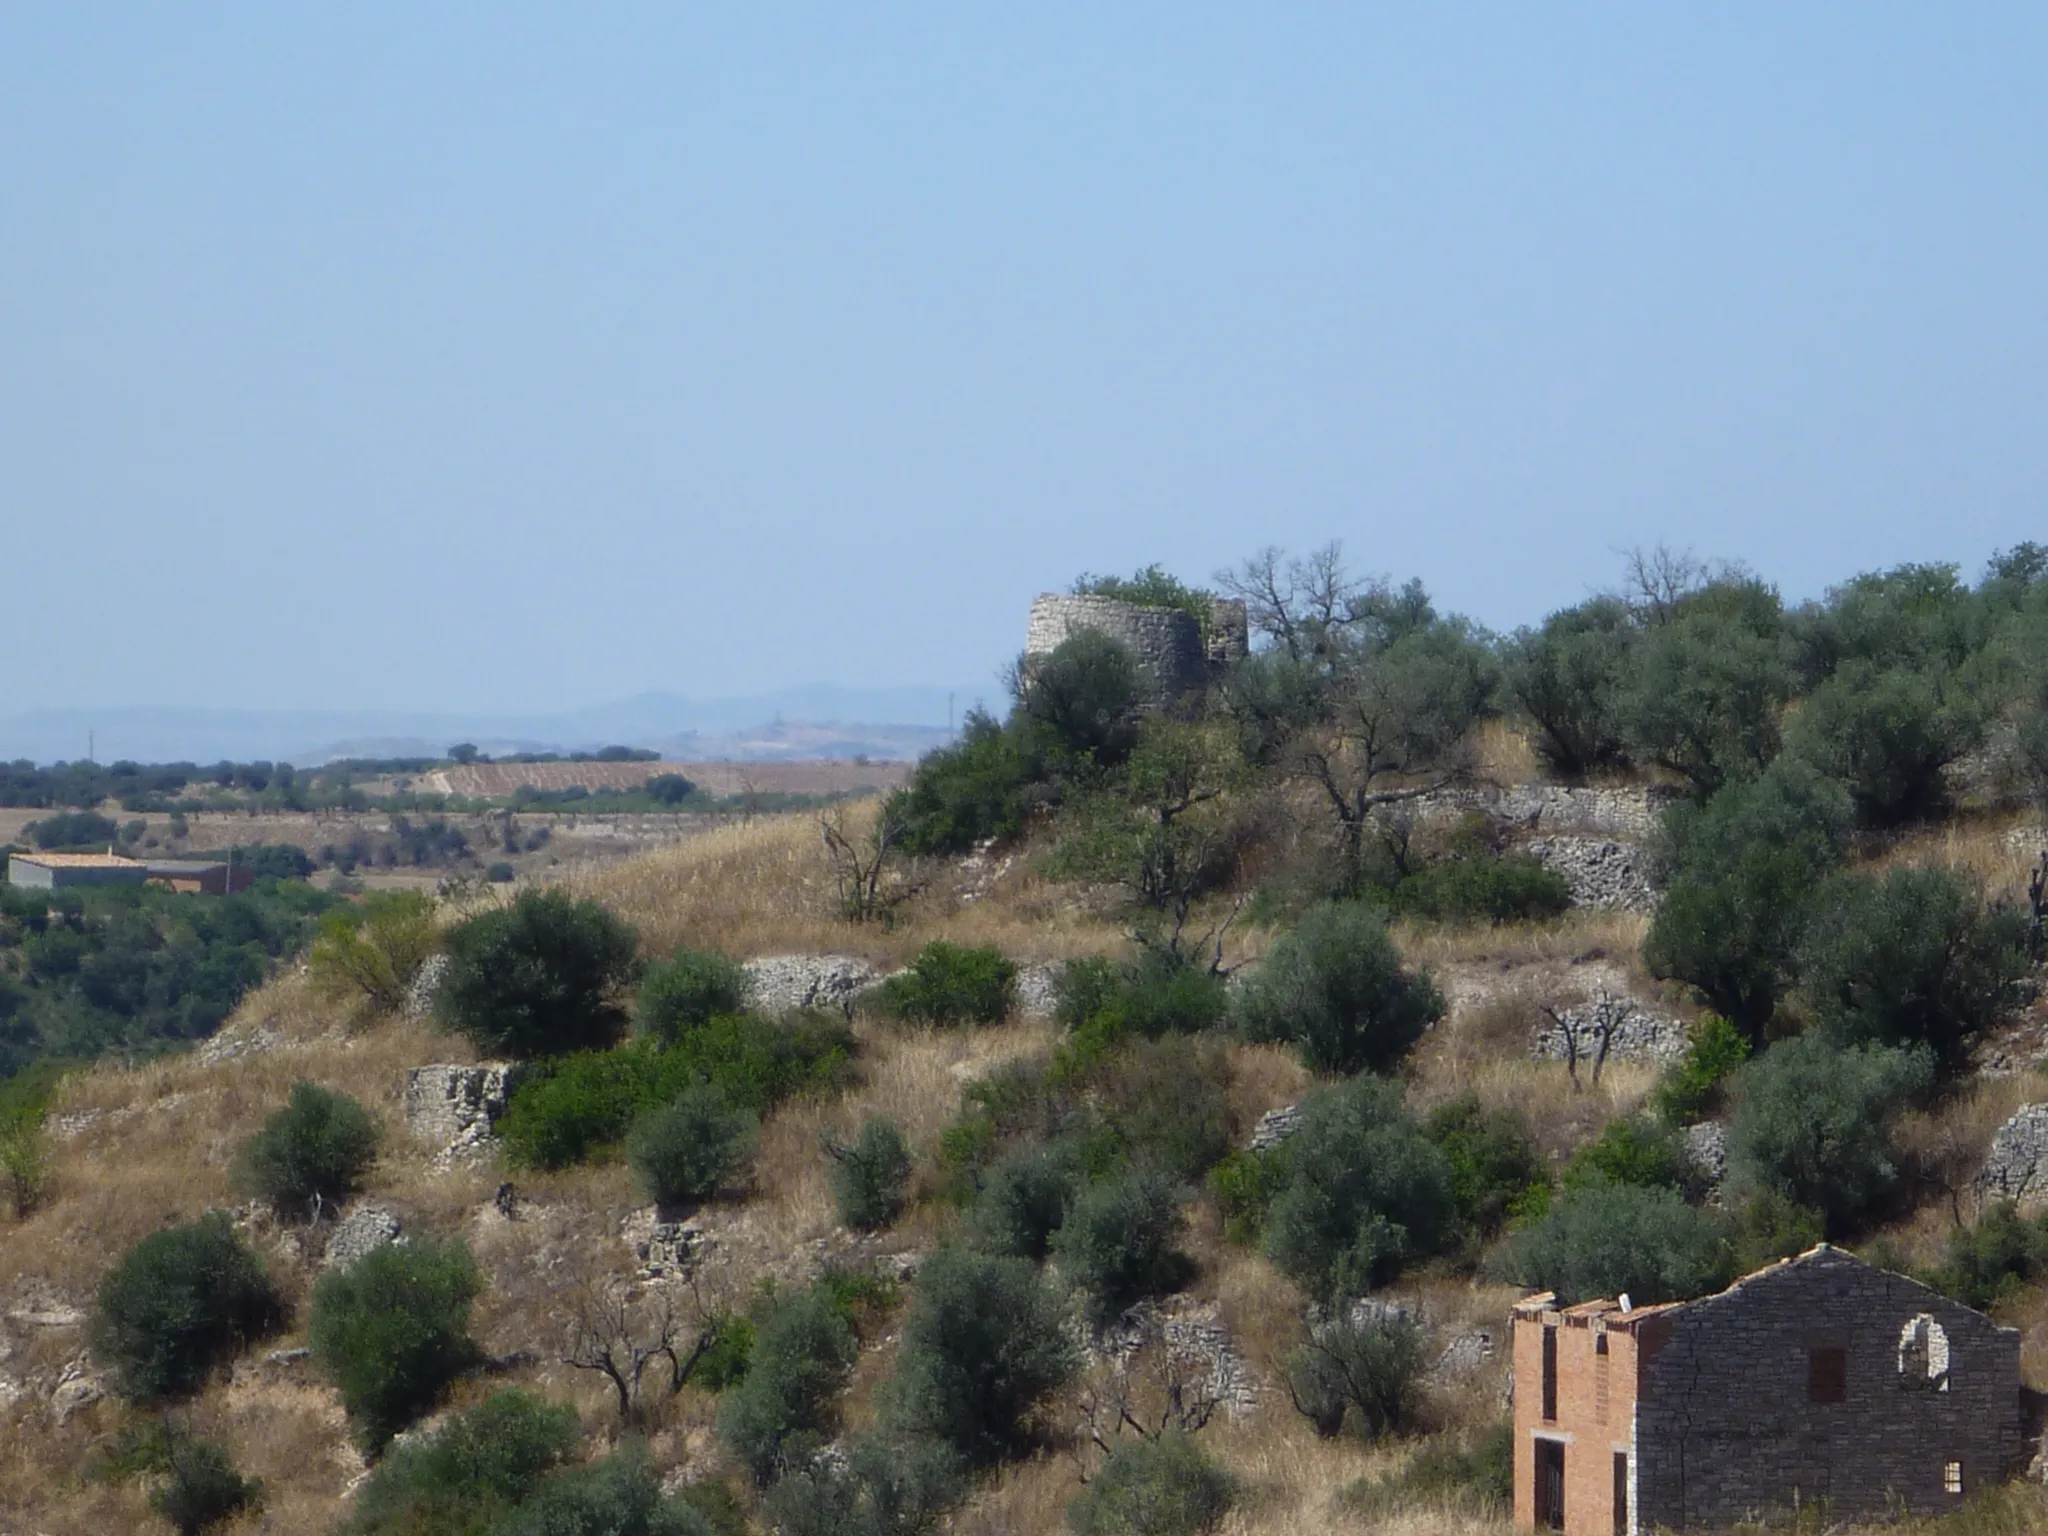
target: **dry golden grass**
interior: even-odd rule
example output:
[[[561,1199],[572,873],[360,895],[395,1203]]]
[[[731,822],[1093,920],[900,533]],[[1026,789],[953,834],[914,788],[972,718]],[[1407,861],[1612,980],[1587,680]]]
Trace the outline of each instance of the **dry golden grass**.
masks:
[[[1123,931],[1098,908],[1032,873],[1030,851],[1011,856],[1001,873],[992,871],[985,890],[950,867],[908,870],[905,879],[924,883],[901,902],[890,925],[846,923],[816,813],[802,813],[736,824],[629,861],[577,870],[565,882],[573,892],[602,900],[639,926],[648,952],[661,953],[681,944],[717,947],[741,959],[781,953],[852,953],[880,964],[901,964],[935,936],[966,944],[993,944],[1024,964],[1115,951],[1127,944]],[[855,836],[865,834],[877,809],[874,801],[845,808],[846,828]]]
[[[401,1127],[399,1095],[406,1067],[475,1057],[461,1041],[393,1020],[358,1029],[290,974],[249,998],[223,1038],[261,1037],[265,1048],[208,1065],[191,1056],[129,1070],[107,1065],[66,1082],[57,1107],[53,1198],[29,1221],[0,1229],[0,1302],[31,1293],[83,1304],[112,1256],[152,1229],[239,1200],[228,1173],[236,1149],[301,1079],[352,1092],[380,1118],[388,1145],[369,1192],[413,1229],[463,1235],[490,1279],[473,1324],[487,1351],[533,1362],[457,1389],[455,1407],[507,1383],[537,1389],[579,1408],[593,1453],[618,1438],[607,1387],[557,1362],[566,1302],[578,1279],[630,1269],[629,1233],[648,1216],[627,1169],[615,1161],[546,1174],[516,1171],[519,1219],[505,1221],[490,1197],[506,1173],[494,1160],[437,1168]],[[1028,849],[992,870],[929,869],[888,928],[843,921],[814,815],[741,823],[625,861],[577,868],[569,883],[639,925],[648,949],[714,944],[738,956],[834,951],[899,965],[932,937],[996,945],[1023,962],[1128,950],[1110,905],[1041,878]],[[1596,1084],[1528,1054],[1544,1006],[1563,1007],[1611,988],[1691,1012],[1640,970],[1641,918],[1578,912],[1540,928],[1398,928],[1403,956],[1433,969],[1452,1004],[1408,1064],[1409,1092],[1422,1111],[1463,1093],[1520,1116],[1553,1162],[1643,1101],[1654,1075],[1642,1065],[1612,1064]],[[849,1136],[868,1115],[892,1116],[927,1163],[969,1080],[1055,1043],[1043,1020],[977,1030],[908,1030],[860,1016],[859,1080],[840,1100],[787,1104],[766,1120],[750,1188],[700,1214],[715,1247],[703,1281],[708,1300],[741,1305],[762,1281],[799,1282],[826,1256],[927,1249],[957,1229],[957,1212],[925,1203],[883,1238],[857,1243],[835,1226],[823,1140]],[[1264,1395],[1258,1409],[1211,1425],[1204,1443],[1241,1478],[1245,1499],[1223,1528],[1237,1536],[1352,1530],[1476,1534],[1505,1528],[1450,1507],[1422,1507],[1367,1521],[1340,1498],[1350,1483],[1396,1470],[1420,1442],[1321,1441],[1279,1391],[1278,1364],[1300,1339],[1305,1298],[1259,1255],[1223,1242],[1213,1211],[1196,1204],[1189,1235],[1195,1300],[1213,1304]],[[220,1438],[271,1490],[261,1529],[330,1529],[360,1468],[335,1397],[309,1368],[264,1365],[260,1349],[190,1406],[194,1428]],[[94,1533],[147,1525],[141,1489],[83,1484],[78,1469],[127,1411],[102,1401],[58,1426],[35,1397],[0,1416],[0,1530]],[[1006,1470],[979,1490],[954,1529],[1036,1535],[1061,1529],[1083,1465],[1068,1447]],[[2048,1086],[2034,1076],[1979,1081],[1905,1128],[1916,1167],[1973,1168],[1998,1123]],[[1887,847],[1874,862],[1937,861],[1976,871],[1999,893],[2022,881],[2032,853],[2005,841],[2013,822],[1985,817]],[[1239,1129],[1314,1087],[1289,1051],[1230,1045],[1230,1110]],[[719,1467],[710,1400],[690,1390],[656,1407],[646,1428],[658,1469]],[[1406,1287],[1448,1331],[1501,1325],[1511,1291],[1428,1275]],[[1498,1418],[1505,1361],[1498,1354],[1484,1371],[1429,1396],[1426,1425],[1465,1434]],[[316,1242],[258,1215],[245,1223],[290,1297],[302,1305],[316,1271]],[[77,1328],[44,1328],[16,1348],[5,1369],[46,1383],[83,1351]],[[1884,1235],[1916,1263],[1938,1259],[1953,1217],[1936,1201]],[[885,1330],[863,1355],[846,1411],[851,1428],[868,1423],[894,1348]],[[2048,1295],[2011,1307],[2031,1375],[2048,1368]],[[1500,777],[1527,778],[1528,743],[1498,730],[1480,744]],[[1225,950],[1231,964],[1258,957],[1275,935],[1233,926]],[[2037,1511],[2024,1508],[1999,1530],[2048,1531]],[[294,1330],[264,1349],[301,1342]]]
[[[1477,733],[1473,745],[1473,766],[1479,777],[1494,783],[1511,785],[1535,782],[1543,776],[1538,758],[1530,742],[1528,733],[1505,719],[1493,719],[1483,723]]]
[[[1915,830],[1888,843],[1864,861],[1865,867],[1881,870],[1900,865],[1945,867],[1967,873],[1982,883],[1988,898],[2025,904],[2028,875],[2048,848],[2048,835],[2041,832],[2039,817],[2030,814],[1992,813],[1956,817],[1936,827]]]

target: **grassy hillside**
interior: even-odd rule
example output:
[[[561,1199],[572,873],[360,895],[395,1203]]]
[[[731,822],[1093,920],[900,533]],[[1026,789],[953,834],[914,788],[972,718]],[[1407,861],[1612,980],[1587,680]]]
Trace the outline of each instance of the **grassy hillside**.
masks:
[[[501,1529],[599,1485],[552,1471],[548,1402],[575,1410],[574,1452],[604,1486],[672,1493],[661,1529],[905,1535],[1118,1529],[1099,1517],[1128,1478],[1214,1498],[1158,1532],[1499,1531],[1507,1308],[1524,1288],[1682,1298],[1825,1237],[1975,1302],[2021,1330],[2028,1383],[2048,1386],[2048,1224],[1981,1197],[1975,1175],[2014,1110],[2046,1099],[2038,808],[2048,757],[2048,555],[2016,551],[1974,590],[1940,569],[1885,573],[1793,613],[1742,574],[1645,564],[1637,595],[1596,600],[1504,642],[1434,613],[1419,588],[1332,587],[1334,566],[1251,564],[1235,582],[1265,643],[1200,696],[1148,713],[1134,658],[1085,631],[1025,666],[1009,719],[979,717],[887,800],[739,823],[624,859],[535,870],[517,884],[371,901],[245,1000],[224,1029],[183,1057],[95,1067],[0,1102],[0,1135],[19,1213],[0,1234],[0,1529],[143,1528],[196,1441],[263,1485],[241,1529]],[[255,1297],[155,1400],[109,1319],[157,1291],[181,1242]],[[457,1154],[407,1127],[406,1070],[519,1057],[499,1140]],[[372,1275],[387,1309],[440,1274],[451,1343],[410,1393],[375,1400],[364,1368],[412,1360],[389,1336],[354,1355],[339,1317]],[[469,1490],[471,1522],[378,1515],[480,1424],[514,1417],[537,1436],[511,1485]],[[245,1149],[280,1114],[348,1114],[299,1083],[353,1097],[382,1135],[366,1173],[273,1164],[266,1202]],[[841,956],[841,978],[882,978],[820,1016],[746,1006],[736,961]],[[1951,1530],[2048,1530],[2038,1489],[2010,1488],[1946,1521]],[[410,1242],[322,1279],[329,1239],[381,1209]],[[1152,570],[1111,590],[1205,613],[1209,599]],[[438,946],[438,1024],[403,1017],[408,981]],[[640,1391],[588,1368],[604,1339],[638,1349]],[[464,1326],[461,1270],[460,1241],[480,1282]]]
[[[51,1190],[31,1217],[0,1229],[0,1289],[14,1318],[2,1370],[28,1387],[10,1406],[0,1461],[0,1508],[9,1524],[54,1533],[145,1526],[143,1484],[93,1481],[88,1469],[136,1415],[108,1396],[57,1419],[47,1394],[83,1354],[76,1318],[112,1257],[153,1230],[212,1208],[236,1209],[301,1320],[238,1358],[229,1374],[179,1409],[196,1431],[222,1440],[267,1489],[262,1529],[329,1529],[363,1470],[335,1395],[305,1363],[271,1361],[297,1346],[323,1235],[250,1210],[228,1176],[234,1150],[301,1080],[351,1092],[374,1111],[387,1136],[367,1197],[398,1212],[408,1230],[464,1234],[488,1275],[475,1329],[489,1355],[512,1363],[459,1384],[449,1401],[458,1408],[511,1381],[577,1406],[593,1454],[618,1433],[602,1383],[557,1363],[562,1292],[569,1282],[630,1267],[622,1232],[643,1205],[617,1161],[550,1174],[516,1171],[516,1220],[505,1220],[492,1198],[506,1171],[492,1161],[439,1167],[404,1131],[398,1095],[407,1066],[474,1057],[458,1038],[396,1019],[358,1020],[292,973],[260,990],[204,1052],[131,1070],[105,1066],[66,1080],[50,1110]],[[962,1031],[906,1028],[859,1014],[859,1080],[838,1100],[790,1104],[768,1118],[746,1197],[705,1211],[718,1245],[703,1284],[741,1302],[765,1280],[802,1283],[831,1252],[924,1254],[961,1219],[932,1189],[937,1146],[966,1082],[1052,1046],[1057,1027],[1038,1019]],[[933,935],[996,944],[1027,962],[1122,951],[1120,925],[1075,890],[1034,874],[1028,850],[997,875],[951,870],[905,908],[893,931],[851,927],[836,915],[815,822],[794,818],[759,822],[589,873],[574,885],[638,924],[651,952],[687,938],[740,956],[829,949],[900,964]],[[1657,995],[1635,958],[1643,919],[1583,911],[1543,925],[1503,928],[1403,927],[1403,954],[1434,969],[1452,1005],[1403,1069],[1414,1099],[1425,1108],[1467,1092],[1522,1115],[1551,1166],[1643,1100],[1653,1073],[1629,1063],[1575,1089],[1561,1065],[1531,1061],[1527,1041],[1541,1006],[1604,986]],[[1415,1429],[1381,1442],[1319,1438],[1287,1402],[1277,1362],[1300,1336],[1305,1297],[1261,1255],[1225,1241],[1213,1206],[1198,1199],[1191,1214],[1189,1302],[1214,1307],[1259,1393],[1256,1407],[1216,1417],[1201,1439],[1243,1482],[1230,1530],[1273,1533],[1367,1527],[1344,1496],[1360,1479],[1392,1475],[1434,1441],[1479,1433],[1500,1414],[1503,1366],[1498,1353],[1468,1379],[1429,1388]],[[921,1200],[895,1230],[860,1244],[836,1227],[819,1140],[878,1111],[896,1117],[919,1156]],[[1086,1460],[1067,1411],[1044,1452],[985,1477],[957,1521],[961,1530],[1058,1530]],[[2017,1074],[1977,1081],[1908,1128],[1911,1141],[1967,1163],[2013,1105],[2048,1093],[2048,1082]],[[660,1405],[647,1431],[656,1468],[715,1478],[725,1475],[710,1395],[691,1389]],[[1425,1305],[1440,1337],[1500,1325],[1514,1290],[1427,1266],[1391,1289]],[[1282,1047],[1228,1044],[1232,1137],[1309,1086],[1309,1077]],[[1887,849],[1884,860],[1962,861],[2008,883],[2021,873],[1998,820],[1945,827]],[[1429,1495],[1371,1523],[1372,1529],[1494,1530],[1499,1520]],[[868,1420],[895,1341],[885,1327],[868,1343],[843,1411],[849,1429]],[[1949,1215],[1931,1204],[1873,1235],[1905,1254],[1937,1258]],[[2048,1380],[2048,1305],[2032,1290],[2000,1310],[2026,1327],[2029,1377]],[[1249,924],[1231,933],[1229,961],[1252,959],[1272,935]]]

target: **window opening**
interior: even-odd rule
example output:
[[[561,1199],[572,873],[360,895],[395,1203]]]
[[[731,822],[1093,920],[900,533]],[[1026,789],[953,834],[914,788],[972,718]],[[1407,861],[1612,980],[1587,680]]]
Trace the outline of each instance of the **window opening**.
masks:
[[[1846,1348],[1822,1347],[1810,1350],[1807,1392],[1808,1402],[1820,1404],[1843,1402],[1846,1396]]]
[[[1947,1460],[1943,1467],[1943,1486],[1945,1494],[1960,1495],[1964,1492],[1962,1463],[1958,1460]]]
[[[1901,1330],[1898,1348],[1898,1367],[1901,1386],[1906,1389],[1945,1392],[1949,1390],[1950,1350],[1948,1337],[1943,1327],[1928,1314],[1922,1313],[1910,1319]]]
[[[1541,1379],[1541,1404],[1542,1418],[1546,1421],[1555,1421],[1557,1417],[1557,1331],[1555,1325],[1545,1325],[1542,1332]]]

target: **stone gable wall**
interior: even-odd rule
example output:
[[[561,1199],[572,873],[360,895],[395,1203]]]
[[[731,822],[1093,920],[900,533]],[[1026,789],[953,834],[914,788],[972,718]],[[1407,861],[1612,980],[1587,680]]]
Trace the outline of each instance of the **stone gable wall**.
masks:
[[[1944,1463],[1960,1461],[1965,1496],[2004,1479],[2020,1451],[2019,1336],[1905,1278],[1824,1248],[1746,1279],[1728,1291],[1647,1322],[1636,1432],[1638,1528],[1721,1528],[1762,1511],[1825,1500],[1835,1521],[1879,1516],[1898,1508],[1924,1515],[1958,1507],[1963,1499],[1943,1490]],[[1947,1390],[1901,1377],[1901,1330],[1924,1313],[1946,1333]],[[1834,1404],[1808,1401],[1809,1350],[1828,1347],[1846,1349],[1845,1398]]]

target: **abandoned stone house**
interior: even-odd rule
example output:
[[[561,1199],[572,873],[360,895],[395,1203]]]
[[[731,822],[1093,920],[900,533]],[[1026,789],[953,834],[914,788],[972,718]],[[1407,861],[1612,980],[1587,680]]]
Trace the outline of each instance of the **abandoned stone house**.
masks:
[[[1658,1528],[1712,1530],[1787,1507],[1824,1503],[1835,1518],[1938,1511],[2008,1474],[2021,1446],[2020,1335],[1913,1281],[1824,1244],[1747,1276],[1719,1294],[1683,1303],[1630,1307],[1626,1297],[1560,1308],[1548,1292],[1527,1298],[1512,1311],[1516,1526],[1583,1536],[1631,1536]]]

